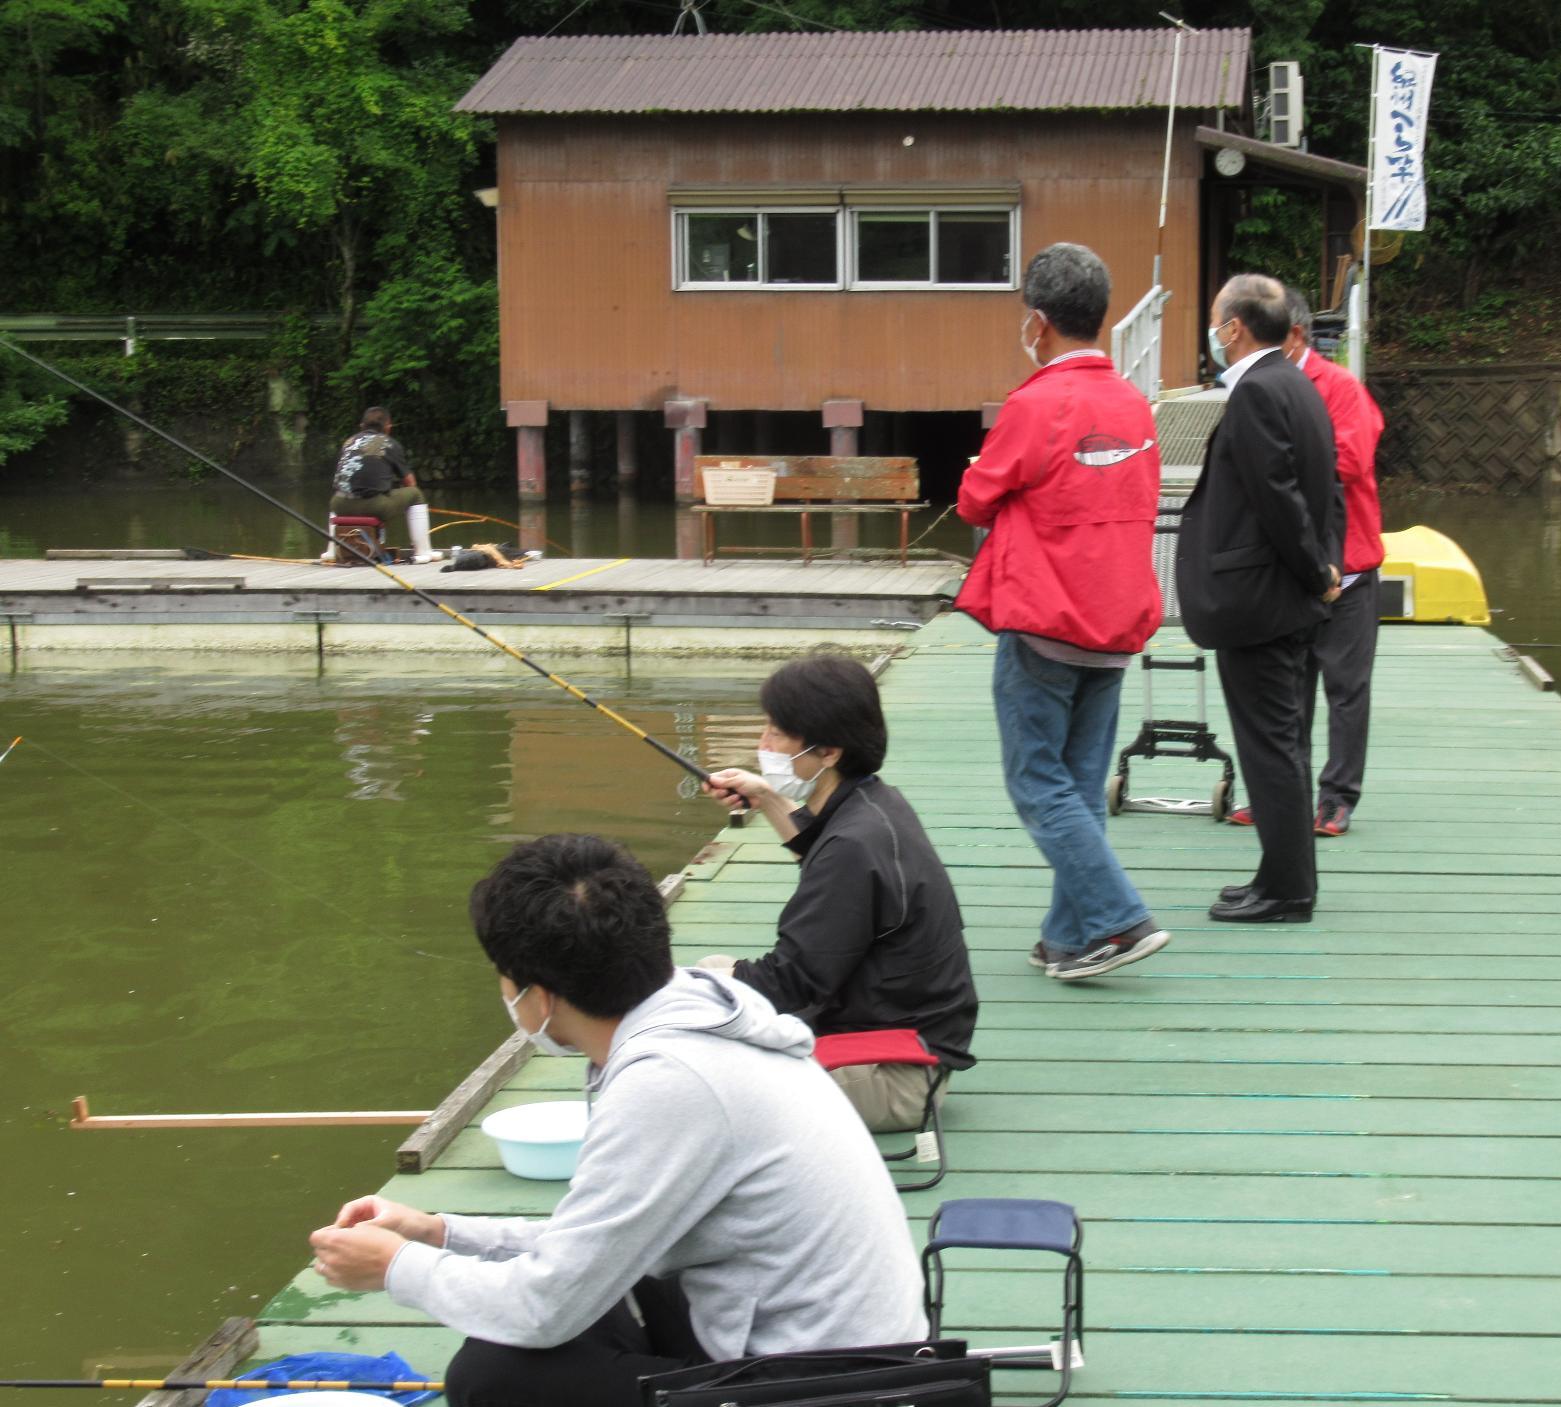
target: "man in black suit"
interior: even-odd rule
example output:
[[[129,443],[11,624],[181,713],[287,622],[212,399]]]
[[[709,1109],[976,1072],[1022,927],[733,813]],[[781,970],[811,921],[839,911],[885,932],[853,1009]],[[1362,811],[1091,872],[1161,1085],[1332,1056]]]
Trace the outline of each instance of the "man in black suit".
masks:
[[[1324,404],[1311,383],[1279,350],[1290,324],[1284,291],[1279,281],[1257,274],[1232,278],[1216,296],[1208,335],[1212,358],[1227,369],[1220,379],[1232,390],[1225,414],[1208,443],[1202,473],[1184,509],[1177,556],[1177,584],[1185,627],[1196,644],[1214,649],[1263,858],[1251,883],[1226,887],[1209,912],[1213,919],[1239,922],[1310,921],[1317,890],[1310,779],[1303,736],[1307,648],[1338,594],[1344,518],[1332,429]]]

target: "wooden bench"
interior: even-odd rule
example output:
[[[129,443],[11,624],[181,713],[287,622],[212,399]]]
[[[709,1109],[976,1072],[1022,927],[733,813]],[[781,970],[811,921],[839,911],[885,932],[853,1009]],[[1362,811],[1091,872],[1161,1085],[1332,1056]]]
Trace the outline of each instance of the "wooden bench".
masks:
[[[799,515],[804,566],[814,555],[811,515],[820,511],[843,516],[893,512],[899,514],[899,563],[907,565],[909,513],[928,506],[919,497],[919,476],[915,459],[861,456],[707,455],[695,459],[695,492],[700,501],[705,498],[704,471],[726,469],[773,469],[776,473],[774,504],[766,506],[720,505],[699,501],[692,510],[704,515],[703,554],[707,566],[718,553],[789,553],[790,548],[755,546],[716,547],[716,518],[723,513],[786,514]]]

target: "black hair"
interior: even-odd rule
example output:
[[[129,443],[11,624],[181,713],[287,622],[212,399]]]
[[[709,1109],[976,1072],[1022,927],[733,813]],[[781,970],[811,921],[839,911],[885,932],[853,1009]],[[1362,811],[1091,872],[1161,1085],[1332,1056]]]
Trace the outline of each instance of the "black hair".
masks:
[[[1305,296],[1297,289],[1292,286],[1287,286],[1285,292],[1288,316],[1292,326],[1299,326],[1309,339],[1313,326],[1313,312]]]
[[[1091,250],[1078,244],[1058,243],[1043,249],[1032,258],[1024,274],[1022,297],[1026,306],[1038,310],[1063,335],[1074,340],[1092,340],[1098,336],[1104,323],[1110,297],[1110,278],[1104,262]]]
[[[380,406],[371,406],[365,410],[360,420],[360,429],[387,433],[392,423],[391,413],[387,408]]]
[[[875,774],[882,766],[887,746],[887,732],[877,686],[868,670],[857,661],[841,656],[820,654],[789,662],[773,672],[760,688],[760,706],[778,729],[802,740],[807,747],[839,747],[843,751],[836,770],[845,778]]]
[[[669,924],[661,895],[647,870],[623,847],[593,835],[552,834],[516,846],[472,890],[468,909],[479,941],[498,972],[523,988],[537,982],[590,1017],[619,1018],[669,982],[673,974]]]
[[[1284,341],[1292,324],[1284,287],[1278,280],[1262,274],[1242,274],[1232,277],[1222,288],[1216,302],[1216,315],[1221,325],[1232,318],[1239,318],[1253,338],[1262,346],[1278,345]]]

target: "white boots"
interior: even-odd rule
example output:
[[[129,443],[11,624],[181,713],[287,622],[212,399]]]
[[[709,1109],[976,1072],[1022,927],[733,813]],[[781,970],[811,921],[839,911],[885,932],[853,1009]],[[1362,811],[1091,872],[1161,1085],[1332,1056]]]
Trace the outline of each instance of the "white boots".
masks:
[[[406,511],[406,523],[413,550],[413,562],[419,564],[431,562],[436,559],[431,542],[428,505],[419,503],[410,505]]]

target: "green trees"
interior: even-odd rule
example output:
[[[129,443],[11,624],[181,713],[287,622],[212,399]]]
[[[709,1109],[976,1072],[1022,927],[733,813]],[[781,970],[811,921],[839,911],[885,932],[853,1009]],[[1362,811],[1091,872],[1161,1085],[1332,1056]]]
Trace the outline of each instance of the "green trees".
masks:
[[[452,106],[517,34],[671,30],[676,0],[300,0],[0,0],[0,313],[254,310],[338,316],[334,334],[305,336],[297,320],[268,352],[269,363],[306,384],[314,410],[330,416],[355,414],[361,396],[417,402],[416,420],[459,437],[463,456],[498,443],[493,218],[470,198],[473,187],[491,184],[492,132]],[[1561,7],[1548,0],[1186,0],[1184,16],[1196,26],[1253,25],[1255,64],[1299,58],[1306,76],[1310,150],[1360,163],[1365,155],[1370,42],[1440,50],[1430,155],[1431,224],[1382,275],[1377,306],[1388,322],[1453,314],[1534,279],[1561,237]],[[1147,0],[706,0],[711,29],[1093,26],[1160,24]],[[1266,263],[1313,259],[1305,214],[1279,200],[1256,206],[1246,237]],[[0,456],[56,415],[1,367]]]

